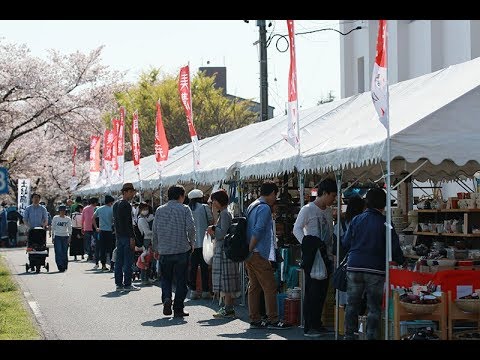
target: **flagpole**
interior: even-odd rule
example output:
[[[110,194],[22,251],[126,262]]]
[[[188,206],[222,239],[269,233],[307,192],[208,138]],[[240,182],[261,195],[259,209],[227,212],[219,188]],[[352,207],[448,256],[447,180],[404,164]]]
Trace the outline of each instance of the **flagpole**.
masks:
[[[389,102],[388,79],[388,60],[387,60],[385,65],[386,71],[387,87],[386,98],[387,102],[386,111],[387,137],[386,146],[387,157],[386,182],[387,192],[386,223],[386,279],[385,302],[385,328],[384,332],[385,336],[385,340],[389,340],[389,320],[390,288],[389,271],[390,261],[392,260],[391,247],[391,175],[391,161],[390,138],[389,111]],[[385,38],[386,36],[385,47],[386,59],[388,59],[388,45],[387,26],[385,26]]]

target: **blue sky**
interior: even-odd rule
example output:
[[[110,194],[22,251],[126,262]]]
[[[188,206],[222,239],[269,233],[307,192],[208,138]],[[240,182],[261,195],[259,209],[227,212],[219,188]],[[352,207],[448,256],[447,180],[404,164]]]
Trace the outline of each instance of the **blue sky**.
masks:
[[[3,20],[0,23],[0,37],[9,42],[24,43],[31,49],[33,54],[44,57],[47,49],[55,49],[65,53],[77,51],[86,52],[101,45],[105,45],[102,55],[103,63],[116,70],[128,70],[127,80],[135,81],[141,71],[151,66],[159,67],[165,72],[174,74],[178,73],[180,67],[190,62],[191,71],[195,73],[199,66],[227,66],[227,93],[259,101],[259,46],[252,44],[258,40],[258,28],[255,20],[251,20],[248,24],[240,20]],[[322,31],[317,33],[296,36],[297,60],[298,94],[300,106],[306,108],[313,106],[331,90],[338,99],[340,94],[340,65],[339,34],[333,31]],[[275,46],[277,36],[268,48],[269,104],[275,107],[275,116],[284,112],[287,95],[287,84],[289,61],[289,52],[280,53]],[[332,27],[338,29],[338,20],[300,20],[295,22],[295,31],[300,32]],[[268,33],[287,34],[286,20],[271,20],[273,26],[268,28]],[[284,50],[285,44],[280,39],[279,47]]]

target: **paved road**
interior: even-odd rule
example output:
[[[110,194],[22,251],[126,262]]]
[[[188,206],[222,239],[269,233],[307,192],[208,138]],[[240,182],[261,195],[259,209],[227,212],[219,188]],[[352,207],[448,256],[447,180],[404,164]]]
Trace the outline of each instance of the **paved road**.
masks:
[[[24,271],[28,258],[24,248],[0,250],[5,255],[14,276],[19,283],[31,308],[37,317],[46,339],[139,339],[143,340],[172,339],[194,340],[223,339],[297,339],[308,340],[303,335],[303,329],[296,327],[286,330],[272,330],[249,329],[247,309],[242,306],[236,306],[237,319],[214,319],[213,315],[218,308],[218,303],[211,300],[187,300],[185,308],[191,315],[182,319],[167,317],[162,314],[161,291],[159,286],[146,287],[139,291],[120,294],[116,292],[112,273],[104,273],[93,270],[93,263],[84,261],[70,262],[68,270],[62,274],[58,272],[55,264],[53,247],[50,251],[50,255],[47,259],[51,267],[48,274],[43,267],[39,274]],[[333,339],[332,335],[323,339]]]

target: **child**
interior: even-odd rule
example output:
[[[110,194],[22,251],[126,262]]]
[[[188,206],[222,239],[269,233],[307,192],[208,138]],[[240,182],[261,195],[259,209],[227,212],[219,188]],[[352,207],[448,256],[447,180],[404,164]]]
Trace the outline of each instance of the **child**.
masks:
[[[146,286],[151,285],[151,284],[148,279],[147,271],[149,268],[153,257],[153,253],[150,245],[147,249],[143,251],[141,255],[139,256],[136,264],[140,271],[141,284],[142,286]]]

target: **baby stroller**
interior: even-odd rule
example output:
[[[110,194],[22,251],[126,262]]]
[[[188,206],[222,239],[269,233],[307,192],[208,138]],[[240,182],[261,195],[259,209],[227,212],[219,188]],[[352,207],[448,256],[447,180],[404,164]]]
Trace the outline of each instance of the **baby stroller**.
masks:
[[[28,232],[27,247],[26,252],[28,255],[29,263],[25,263],[26,271],[27,273],[30,270],[34,271],[39,274],[42,265],[49,273],[49,265],[46,261],[46,257],[48,257],[49,253],[49,249],[46,245],[46,230],[41,227],[35,227]]]

